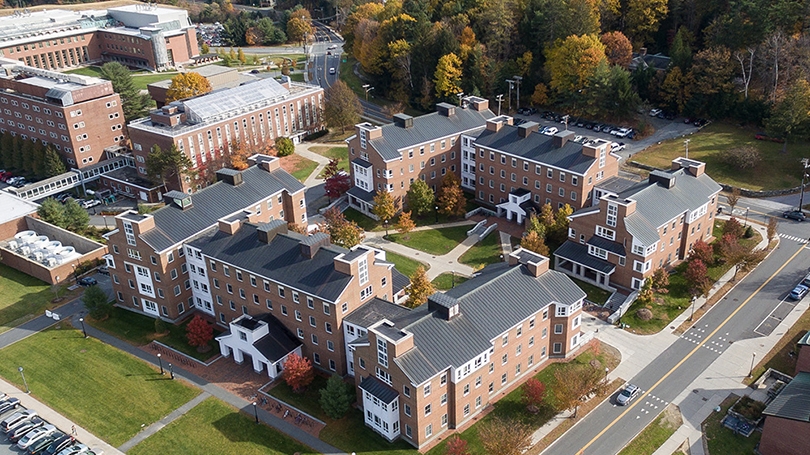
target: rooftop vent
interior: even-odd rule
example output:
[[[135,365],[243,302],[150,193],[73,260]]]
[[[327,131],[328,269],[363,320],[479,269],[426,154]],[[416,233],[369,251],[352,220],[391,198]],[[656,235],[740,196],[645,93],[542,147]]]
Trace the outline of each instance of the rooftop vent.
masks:
[[[676,183],[676,178],[674,175],[664,171],[656,170],[651,172],[649,176],[649,180],[650,184],[658,184],[663,187],[669,189],[674,187]]]
[[[455,110],[456,106],[444,102],[436,104],[437,111],[439,115],[447,117],[451,117],[455,115]]]
[[[180,191],[174,190],[164,194],[164,198],[167,198],[173,200],[174,204],[183,210],[186,210],[192,207],[192,200],[191,195]]]
[[[413,117],[409,115],[402,113],[393,115],[394,123],[401,128],[409,128],[413,127]]]

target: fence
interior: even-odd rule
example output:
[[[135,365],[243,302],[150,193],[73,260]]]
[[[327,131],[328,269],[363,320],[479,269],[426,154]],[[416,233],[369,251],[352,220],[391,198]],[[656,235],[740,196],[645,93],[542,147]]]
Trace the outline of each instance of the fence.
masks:
[[[487,224],[487,220],[485,219],[476,224],[473,228],[467,231],[467,236],[471,236],[474,233],[481,227]]]
[[[497,228],[498,224],[496,223],[495,223],[491,225],[480,235],[479,240],[483,240],[487,235]]]
[[[615,312],[610,315],[607,320],[611,324],[615,324],[626,312],[632,304],[636,299],[638,295],[637,290],[628,296]]]
[[[473,216],[478,214],[482,214],[485,216],[491,216],[496,217],[497,213],[493,211],[483,207],[479,207],[465,214],[465,219],[467,219]]]

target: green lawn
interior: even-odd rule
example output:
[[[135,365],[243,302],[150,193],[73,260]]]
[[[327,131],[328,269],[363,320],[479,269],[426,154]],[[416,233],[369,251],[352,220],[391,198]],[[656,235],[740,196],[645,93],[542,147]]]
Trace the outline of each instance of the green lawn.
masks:
[[[134,87],[140,90],[146,90],[148,84],[165,80],[172,79],[177,73],[173,72],[169,73],[166,72],[162,73],[149,73],[141,75],[134,75],[132,76]]]
[[[419,265],[422,265],[427,271],[430,267],[429,265],[416,260],[394,253],[386,251],[386,260],[394,264],[396,269],[401,273],[409,277],[413,275]]]
[[[701,131],[690,136],[689,151],[690,157],[707,163],[707,171],[716,181],[739,187],[757,190],[792,188],[801,185],[801,169],[798,163],[805,155],[810,143],[806,142],[788,143],[786,154],[782,152],[782,144],[766,141],[754,140],[756,130],[725,123],[712,123]],[[669,169],[672,159],[684,154],[683,138],[676,138],[651,147],[644,151],[633,156],[633,160],[659,168]],[[762,160],[756,167],[746,170],[739,170],[723,163],[721,157],[722,151],[751,144],[759,150]]]
[[[315,169],[317,167],[318,163],[314,161],[295,155],[297,160],[293,170],[290,174],[297,179],[303,183],[312,173]]]
[[[292,81],[295,82],[305,82],[305,78],[303,73],[291,73],[289,76]]]
[[[483,240],[475,244],[463,254],[459,258],[459,262],[471,266],[475,270],[479,270],[488,265],[503,261],[499,232],[493,231]]]
[[[437,229],[430,229],[410,232],[406,240],[402,234],[392,234],[388,236],[390,240],[415,249],[434,255],[443,255],[449,252],[467,237],[467,232],[472,226],[457,226],[453,227]]]
[[[320,432],[319,437],[323,441],[347,452],[363,455],[420,455],[418,451],[404,441],[400,440],[393,443],[388,442],[364,424],[362,411],[352,408],[347,416],[337,421],[329,421],[327,426]]]
[[[610,296],[611,292],[598,287],[592,284],[579,280],[575,278],[571,278],[587,295],[586,299],[594,303],[601,305],[605,303]]]
[[[18,325],[43,313],[55,296],[49,285],[31,276],[0,263],[0,333]]]
[[[94,77],[101,77],[101,68],[98,66],[88,66],[90,67],[85,67],[73,69],[64,72],[70,74],[76,74]]]
[[[116,307],[113,311],[111,317],[103,321],[88,321],[92,326],[126,341],[136,346],[143,346],[154,340],[158,341],[199,360],[205,361],[218,354],[218,350],[214,341],[210,343],[213,349],[205,353],[197,352],[197,348],[188,345],[186,335],[186,327],[191,318],[180,325],[165,324],[170,334],[160,337],[155,337],[154,318]],[[215,327],[214,336],[220,335],[221,331]]]
[[[127,454],[136,455],[161,455],[179,453],[189,455],[230,454],[251,455],[290,455],[294,453],[315,454],[316,452],[274,429],[264,425],[256,425],[253,418],[214,398],[208,398],[182,416],[131,449]]]
[[[720,412],[714,412],[703,422],[704,430],[704,435],[711,455],[729,455],[752,454],[761,437],[761,432],[755,431],[747,438],[723,426],[721,422],[728,410],[734,403],[738,397],[732,394],[722,402]]]
[[[338,165],[339,169],[344,170],[348,172],[349,170],[348,147],[317,147],[311,147],[309,150],[330,159],[338,159],[339,161]],[[322,178],[321,174],[318,178]]]
[[[665,442],[672,436],[680,425],[679,411],[668,407],[621,451],[618,455],[648,455],[654,453]]]
[[[650,320],[644,321],[637,317],[636,311],[642,307],[641,302],[635,301],[621,319],[621,322],[628,324],[630,330],[636,333],[643,334],[657,333],[665,327],[677,316],[689,308],[691,299],[689,292],[689,285],[684,276],[687,264],[685,260],[675,268],[674,273],[669,276],[669,294],[655,294],[655,302],[648,307],[652,312],[653,316]],[[716,281],[731,268],[728,264],[715,264],[708,267],[707,274],[712,281]],[[761,238],[760,234],[755,231],[754,237],[750,239],[741,239],[740,242],[750,248],[758,244]],[[721,237],[723,221],[716,221],[714,227],[714,234],[717,239]]]
[[[436,277],[432,282],[432,283],[437,290],[445,291],[450,289],[454,286],[462,283],[468,280],[468,278],[450,273],[445,272]]]
[[[267,391],[270,395],[279,399],[321,420],[327,419],[319,403],[320,397],[319,391],[326,387],[327,378],[317,374],[312,382],[303,393],[296,393],[283,381]],[[353,386],[351,389],[351,396],[355,395]]]
[[[22,366],[32,394],[63,415],[114,446],[121,445],[140,431],[142,425],[151,425],[200,393],[180,381],[173,381],[159,374],[155,367],[93,338],[83,338],[80,331],[69,328],[57,328],[68,324],[61,324],[55,328],[40,332],[0,350],[0,375],[20,388],[24,387],[17,367]]]
[[[357,210],[353,208],[349,207],[343,213],[346,219],[350,221],[353,221],[359,225],[363,230],[368,231],[373,231],[382,229],[379,222],[365,215]],[[394,230],[391,227],[390,230]]]

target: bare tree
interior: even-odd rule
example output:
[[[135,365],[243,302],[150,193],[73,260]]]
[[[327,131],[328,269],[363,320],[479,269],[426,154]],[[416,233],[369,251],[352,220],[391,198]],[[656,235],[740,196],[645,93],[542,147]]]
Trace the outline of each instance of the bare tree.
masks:
[[[531,439],[533,432],[532,428],[527,425],[515,420],[501,417],[497,417],[486,420],[479,425],[478,435],[488,455],[520,455],[526,450],[531,447]]]
[[[734,53],[734,56],[741,65],[742,77],[744,88],[744,98],[748,99],[749,86],[753,73],[753,66],[756,49],[755,47],[747,47],[745,53],[741,50]],[[745,62],[746,58],[748,59],[747,68]]]
[[[767,233],[768,241],[771,242],[776,237],[777,233],[777,219],[774,217],[769,217],[767,229]]]
[[[727,202],[731,209],[731,215],[733,215],[734,208],[738,204],[740,197],[740,191],[738,187],[733,187],[731,191],[727,196]]]

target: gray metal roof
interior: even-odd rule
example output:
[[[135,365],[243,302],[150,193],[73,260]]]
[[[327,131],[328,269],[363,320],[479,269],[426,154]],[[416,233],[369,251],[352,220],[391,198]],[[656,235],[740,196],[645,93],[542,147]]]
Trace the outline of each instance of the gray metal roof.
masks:
[[[218,182],[191,195],[193,206],[184,210],[174,204],[170,204],[152,213],[156,227],[142,234],[139,237],[156,251],[162,251],[201,232],[217,223],[217,220],[262,201],[283,190],[295,193],[306,187],[282,168],[269,172],[256,166],[243,170],[243,183],[237,186],[233,186],[225,182]]]
[[[799,372],[790,383],[788,383],[766,408],[763,413],[764,415],[777,417],[806,422],[810,422],[810,372]]]
[[[674,218],[689,211],[695,210],[710,201],[722,188],[705,173],[695,178],[684,169],[668,172],[675,177],[675,185],[671,188],[666,188],[656,183],[650,183],[648,179],[618,195],[618,199],[631,199],[636,201],[636,211],[624,218],[625,227],[629,233],[635,237],[645,246],[649,246],[660,240],[658,228]]]
[[[798,342],[799,345],[810,345],[810,331],[808,331],[802,336]]]
[[[395,294],[406,288],[410,285],[410,278],[400,272],[396,268],[392,268],[392,279],[393,289]]]
[[[414,348],[395,358],[396,362],[414,384],[419,384],[450,367],[459,367],[492,347],[492,340],[522,320],[526,319],[554,302],[569,305],[585,298],[585,293],[564,274],[551,270],[535,278],[524,265],[510,266],[505,262],[487,266],[478,276],[449,290],[446,295],[458,299],[460,314],[448,321],[426,311],[426,304],[413,311],[415,316],[421,311],[425,315],[405,326],[398,322],[396,326],[414,334]]]
[[[213,258],[254,273],[331,302],[337,301],[351,280],[351,276],[335,270],[333,258],[348,251],[333,245],[319,248],[312,260],[301,254],[301,242],[304,236],[293,232],[276,235],[269,244],[259,240],[256,225],[245,224],[235,234],[231,235],[215,229],[190,243],[205,254]]]
[[[518,127],[510,125],[503,125],[499,131],[483,130],[475,141],[476,144],[504,152],[508,154],[563,169],[579,174],[584,174],[593,164],[597,160],[582,154],[582,144],[569,141],[561,148],[554,147],[552,137],[536,132],[531,133],[528,137],[523,138],[518,135]]]
[[[366,202],[373,202],[374,196],[373,192],[366,191],[356,186],[352,186],[347,193],[362,200]]]
[[[615,269],[615,265],[607,261],[594,257],[589,254],[586,246],[571,241],[567,241],[555,251],[554,255],[580,264],[597,271],[608,274],[612,273]]]
[[[411,312],[409,309],[375,297],[352,312],[344,318],[344,321],[366,328],[383,319],[387,319],[392,321],[398,320]]]
[[[368,376],[363,379],[359,385],[361,389],[369,393],[384,403],[388,404],[394,401],[398,396],[398,392],[381,381],[372,376]]]
[[[616,194],[618,194],[631,188],[639,183],[639,180],[634,180],[629,178],[618,176],[613,176],[595,185],[595,188],[601,189]]]
[[[217,118],[227,117],[238,111],[249,111],[261,106],[276,102],[289,95],[290,91],[273,78],[268,78],[236,87],[217,91],[191,99],[182,102],[190,123],[202,123]]]
[[[372,164],[368,162],[368,161],[361,158],[356,158],[352,160],[352,164],[356,164],[364,168],[367,168],[372,167]]]
[[[454,115],[447,117],[436,112],[413,118],[413,126],[409,128],[404,128],[392,123],[382,126],[382,136],[369,141],[370,145],[378,152],[385,161],[395,160],[401,157],[400,150],[448,136],[482,127],[486,124],[486,120],[495,116],[489,109],[478,111],[471,108],[463,108],[455,106]]]
[[[283,358],[298,347],[302,345],[301,341],[296,337],[282,324],[273,316],[269,314],[264,314],[258,318],[268,324],[268,334],[253,342],[255,348],[271,362],[277,362]]]
[[[613,241],[594,235],[586,243],[608,251],[620,256],[626,256],[626,251],[624,246],[620,243]]]

